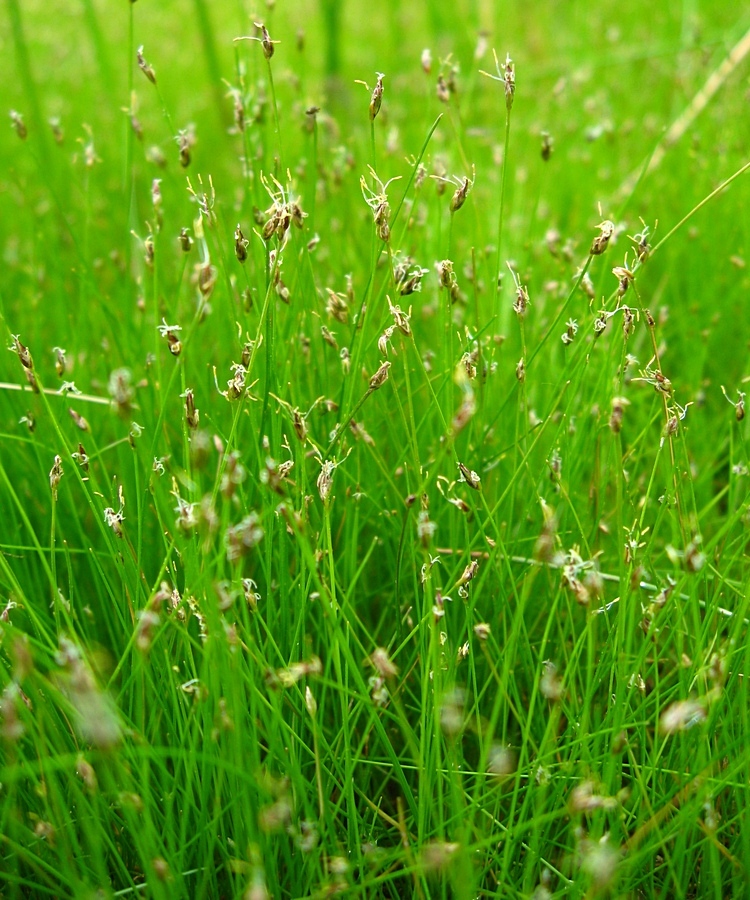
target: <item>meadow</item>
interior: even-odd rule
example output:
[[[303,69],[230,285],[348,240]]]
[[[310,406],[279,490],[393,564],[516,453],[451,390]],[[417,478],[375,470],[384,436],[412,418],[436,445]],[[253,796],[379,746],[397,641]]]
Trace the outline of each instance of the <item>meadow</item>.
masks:
[[[0,896],[11,898],[522,898],[722,898],[750,891],[749,466],[747,439],[750,11],[717,0],[494,3],[485,0],[367,5],[359,0],[138,2],[6,0],[0,8],[4,120],[0,141],[0,495]]]

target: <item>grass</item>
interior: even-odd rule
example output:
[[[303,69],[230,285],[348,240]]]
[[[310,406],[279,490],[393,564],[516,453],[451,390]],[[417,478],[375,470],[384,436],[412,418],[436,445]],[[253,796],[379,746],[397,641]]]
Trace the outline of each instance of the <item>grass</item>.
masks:
[[[722,897],[747,893],[750,862],[748,711],[748,459],[743,387],[747,369],[747,18],[728,4],[539,4],[523,13],[469,0],[453,4],[304,3],[259,10],[244,4],[79,3],[74,9],[7,0],[2,11],[11,47],[0,62],[7,104],[17,111],[0,139],[1,313],[6,346],[0,365],[0,887],[3,897],[506,897]]]

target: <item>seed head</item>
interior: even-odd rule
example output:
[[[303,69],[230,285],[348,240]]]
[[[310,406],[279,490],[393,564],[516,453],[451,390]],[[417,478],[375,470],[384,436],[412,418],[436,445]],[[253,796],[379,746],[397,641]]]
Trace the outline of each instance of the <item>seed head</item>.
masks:
[[[438,77],[436,88],[436,94],[439,101],[446,104],[449,102],[450,96],[450,90],[441,72]]]
[[[260,543],[264,536],[264,532],[257,513],[252,512],[235,526],[229,527],[225,534],[225,542],[227,553],[227,558],[231,563],[246,555],[249,551]]]
[[[53,498],[54,501],[57,501],[59,484],[63,475],[62,458],[57,454],[54,458],[53,466],[49,474],[49,480]]]
[[[87,420],[80,414],[71,408],[68,409],[69,413],[75,424],[80,430],[85,431],[89,431],[89,426]]]
[[[18,137],[22,140],[26,139],[28,132],[22,114],[15,110],[10,110],[9,116],[11,121],[11,127],[15,130]]]
[[[459,461],[457,464],[460,472],[459,481],[463,481],[474,490],[481,491],[481,480],[479,475],[475,471],[471,470],[463,463]]]
[[[237,259],[240,263],[244,263],[247,258],[247,248],[249,244],[248,239],[243,235],[239,222],[234,232],[235,248],[235,254]]]
[[[465,568],[458,582],[459,585],[465,585],[474,579],[478,573],[479,565],[476,560],[472,560]]]
[[[613,433],[617,434],[621,430],[625,407],[630,404],[630,401],[623,397],[614,397],[612,401],[612,409],[609,422],[609,426]]]
[[[156,84],[156,78],[155,71],[151,65],[145,60],[143,53],[143,44],[137,50],[137,64],[143,73],[151,83]]]
[[[378,340],[377,346],[382,356],[387,356],[389,343],[395,330],[395,326],[388,326]]]
[[[346,296],[340,293],[334,292],[331,288],[326,289],[328,297],[326,307],[326,312],[333,318],[343,324],[346,324],[348,320],[348,306]]]
[[[566,324],[566,331],[562,336],[562,342],[566,345],[572,344],[579,327],[576,321],[571,318]]]
[[[558,673],[557,667],[551,661],[545,661],[544,666],[544,672],[541,678],[539,687],[542,694],[546,699],[555,702],[560,700],[564,692],[562,680]]]
[[[374,121],[380,110],[382,102],[383,90],[383,83],[384,73],[376,73],[377,77],[376,85],[373,89],[369,106],[369,116],[371,121]]]
[[[55,363],[55,367],[58,377],[62,378],[65,372],[66,364],[66,350],[60,347],[54,347],[53,352],[56,358]]]
[[[519,283],[518,282],[516,290],[516,297],[513,308],[519,318],[523,318],[526,314],[530,303],[528,289]]]
[[[553,139],[547,131],[541,133],[541,156],[544,161],[548,161],[552,155],[553,149]]]
[[[78,450],[72,454],[72,458],[78,463],[84,472],[87,472],[89,467],[89,458],[82,443],[79,442]]]
[[[184,168],[190,167],[191,159],[191,149],[193,141],[191,134],[186,130],[180,130],[178,133],[177,140],[179,151],[179,155],[180,165]]]
[[[508,53],[503,67],[505,90],[506,109],[510,111],[513,105],[515,92],[515,71],[513,62]]]
[[[450,207],[451,212],[454,213],[460,209],[464,204],[470,190],[473,185],[473,181],[467,177],[463,177],[451,200]]]
[[[436,523],[429,518],[429,510],[424,508],[420,510],[417,519],[417,535],[423,547],[428,547],[437,529]]]
[[[322,462],[321,471],[317,480],[317,487],[320,497],[324,504],[328,503],[332,488],[333,475],[336,467],[335,463],[329,460]]]
[[[12,344],[9,350],[16,353],[23,367],[28,370],[33,370],[33,363],[31,355],[27,347],[21,343],[18,335],[11,335],[12,340]]]
[[[590,250],[590,256],[599,255],[603,254],[607,247],[610,240],[614,233],[615,228],[614,223],[609,220],[605,220],[597,226],[599,228],[600,234],[594,238]]]
[[[334,335],[325,325],[321,325],[321,335],[326,344],[330,345],[334,350],[338,350],[338,345]]]
[[[176,357],[180,355],[182,347],[181,343],[177,335],[183,329],[178,325],[168,325],[165,319],[162,319],[162,325],[156,327],[162,337],[167,339],[170,352]]]
[[[109,526],[113,531],[116,537],[121,538],[123,537],[123,533],[121,524],[124,520],[124,516],[122,507],[116,512],[111,508],[107,507],[103,512],[105,524]]]
[[[450,288],[456,279],[454,271],[454,265],[452,261],[446,259],[436,263],[436,266],[441,287]]]
[[[60,145],[64,142],[64,132],[59,117],[51,117],[48,121],[54,139],[57,144]]]
[[[189,388],[181,395],[184,399],[185,403],[186,420],[189,427],[194,430],[197,429],[199,422],[199,410],[196,410],[193,390]]]
[[[737,390],[738,397],[737,401],[732,401],[728,395],[726,390],[722,384],[721,388],[722,392],[729,403],[734,407],[736,420],[739,422],[743,420],[746,414],[745,405],[745,392]]]
[[[388,652],[385,648],[379,647],[374,650],[369,660],[380,676],[387,679],[396,677],[399,671],[397,666],[393,662]]]
[[[670,735],[676,732],[688,730],[703,721],[706,717],[706,710],[704,704],[697,700],[691,699],[673,703],[664,711],[660,719],[659,727],[662,734]]]
[[[370,379],[369,384],[369,389],[371,392],[379,389],[385,382],[388,378],[388,373],[391,366],[391,361],[383,361],[375,373]]]

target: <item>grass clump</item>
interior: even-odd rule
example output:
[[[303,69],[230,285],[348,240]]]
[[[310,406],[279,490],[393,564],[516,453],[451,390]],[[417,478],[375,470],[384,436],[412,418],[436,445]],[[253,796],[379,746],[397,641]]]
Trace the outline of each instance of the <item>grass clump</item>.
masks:
[[[93,1],[53,33],[41,4],[9,0],[5,9],[15,56],[9,127],[0,140],[3,267],[0,309],[7,348],[0,373],[0,882],[7,897],[530,897],[721,897],[746,891],[748,871],[748,469],[745,414],[747,195],[743,97],[749,24],[710,4],[663,10],[635,1],[617,25],[610,2],[566,17],[496,20],[481,4],[428,4],[424,13],[386,2],[372,23],[362,3],[304,5],[305,34],[297,10],[126,4],[109,18]]]

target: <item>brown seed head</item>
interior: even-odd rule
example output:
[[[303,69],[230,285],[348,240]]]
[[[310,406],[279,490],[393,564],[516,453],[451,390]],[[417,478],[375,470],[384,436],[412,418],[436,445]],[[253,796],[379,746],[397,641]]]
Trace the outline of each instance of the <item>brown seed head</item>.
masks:
[[[544,161],[548,161],[552,155],[553,149],[553,140],[548,132],[542,132],[541,137],[541,156]]]
[[[383,90],[383,83],[384,73],[377,73],[377,79],[376,84],[373,89],[369,106],[369,116],[371,121],[374,121],[380,110],[382,102]]]
[[[463,463],[459,461],[457,464],[460,472],[459,480],[464,482],[473,489],[479,491],[481,490],[481,480],[479,475],[475,471],[471,470]]]
[[[391,361],[386,361],[382,362],[375,374],[370,378],[369,385],[369,389],[371,392],[380,388],[388,378],[388,372],[391,366]]]
[[[459,210],[464,204],[473,183],[468,177],[464,177],[455,192],[451,200],[450,207],[451,212],[453,213]]]
[[[156,78],[155,71],[151,65],[145,60],[143,53],[143,44],[137,50],[137,62],[138,66],[150,82],[156,85]]]
[[[17,136],[22,140],[26,139],[28,132],[22,114],[15,110],[11,110],[9,114],[11,122],[11,125],[16,132]]]
[[[49,474],[49,480],[53,498],[56,502],[58,495],[58,490],[59,484],[63,475],[62,459],[58,454],[54,458],[53,466]]]
[[[259,30],[261,34],[260,41],[264,55],[267,60],[270,60],[274,54],[275,50],[274,45],[275,42],[271,41],[267,27],[262,23],[255,23],[255,27]]]
[[[234,232],[235,248],[235,254],[237,259],[240,263],[244,263],[247,258],[247,248],[249,244],[248,239],[243,235],[239,222]]]
[[[594,238],[590,250],[590,255],[599,255],[603,254],[607,247],[610,240],[614,233],[615,227],[613,223],[609,220],[605,220],[597,226],[599,228],[600,234]]]

